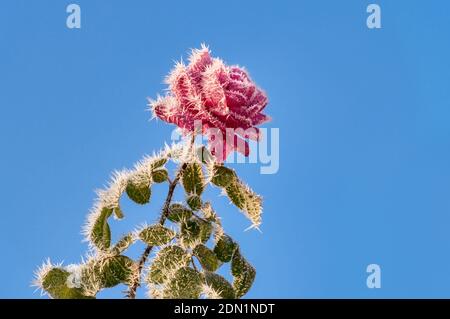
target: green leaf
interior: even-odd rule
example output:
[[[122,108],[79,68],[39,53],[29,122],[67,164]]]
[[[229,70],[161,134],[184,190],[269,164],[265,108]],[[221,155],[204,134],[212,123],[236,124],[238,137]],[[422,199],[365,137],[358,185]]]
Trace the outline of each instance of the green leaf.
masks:
[[[236,297],[239,298],[247,293],[251,287],[254,281],[256,275],[256,271],[252,265],[244,258],[238,250],[234,254],[232,258],[231,269],[233,277],[234,277],[233,286],[236,293]]]
[[[168,159],[166,157],[156,158],[151,164],[151,168],[154,169],[156,169],[161,167],[167,163]]]
[[[194,219],[190,219],[181,223],[180,232],[181,240],[183,244],[183,245],[191,247],[196,245],[196,244],[200,242],[201,227],[198,221]]]
[[[238,247],[237,243],[235,243],[231,237],[225,234],[223,234],[219,239],[216,244],[214,248],[214,252],[219,260],[223,262],[229,262],[231,259],[234,253]]]
[[[130,180],[127,185],[126,190],[128,197],[136,203],[142,205],[147,204],[150,200],[151,193],[150,184],[141,185]]]
[[[187,197],[186,201],[190,208],[195,211],[199,210],[202,206],[202,202],[200,196],[199,196],[195,194],[192,194]]]
[[[228,185],[225,190],[229,198],[233,204],[241,210],[245,208],[245,204],[246,198],[242,188],[238,183],[233,183],[229,185]]]
[[[193,214],[193,212],[189,209],[181,204],[175,203],[176,204],[172,204],[169,208],[169,212],[168,219],[173,222],[180,222],[190,219]]]
[[[153,261],[150,267],[147,278],[148,282],[155,284],[161,284],[165,282],[167,278],[172,272],[180,267],[186,266],[191,261],[189,254],[182,248],[173,244],[172,246],[168,246],[159,251]]]
[[[262,204],[262,200],[260,196],[255,193],[247,186],[240,181],[236,179],[237,180],[228,185],[225,189],[228,196],[232,203],[240,209],[252,223],[256,227],[261,224]]]
[[[98,291],[103,288],[110,288],[122,283],[126,284],[130,283],[136,267],[132,259],[122,255],[117,255],[119,256],[106,257],[98,259],[92,260],[84,267],[82,274],[82,281],[86,289]]]
[[[236,175],[234,171],[222,165],[219,165],[215,164],[213,170],[213,175],[211,181],[211,182],[217,186],[225,188],[226,187],[235,181],[236,177]]]
[[[102,250],[106,250],[110,247],[111,241],[111,233],[109,225],[107,220],[112,214],[113,210],[108,208],[103,208],[99,216],[95,222],[91,231],[91,235],[90,237],[93,244],[98,248]]]
[[[83,291],[88,291],[90,295],[95,295],[103,288],[103,284],[102,280],[103,280],[99,265],[99,259],[90,259],[88,263],[86,263],[82,269],[82,274],[81,278],[82,286]]]
[[[168,171],[164,168],[160,168],[153,171],[152,172],[152,178],[153,182],[158,183],[162,183],[168,180]]]
[[[217,296],[223,299],[234,299],[236,298],[234,289],[230,283],[223,277],[217,274],[210,272],[206,272],[204,273],[206,284],[213,290]]]
[[[245,215],[250,219],[254,226],[258,226],[261,224],[262,220],[262,198],[251,190],[247,188],[246,199],[246,203],[244,211]]]
[[[194,162],[190,163],[187,163],[186,167],[183,172],[182,179],[182,183],[185,190],[187,194],[192,194],[201,195],[204,189],[204,179],[201,164]]]
[[[133,276],[134,270],[134,261],[129,258],[125,256],[120,255],[107,258],[99,262],[96,266],[101,275],[100,275],[102,286],[105,288],[110,288],[122,283],[126,284],[130,283]]]
[[[200,219],[196,218],[196,219],[200,226],[200,239],[201,243],[206,243],[210,238],[213,231],[213,227],[211,221],[207,221]]]
[[[120,254],[128,248],[134,241],[134,236],[131,234],[127,234],[120,239],[112,249],[111,247],[111,251],[114,255],[118,255]]]
[[[161,225],[157,224],[158,225],[153,225],[146,228],[142,230],[139,234],[139,238],[147,244],[154,246],[160,246],[168,243],[175,237],[176,233],[172,230],[165,227]]]
[[[163,297],[167,299],[199,299],[202,289],[202,284],[203,278],[202,274],[195,270],[189,267],[182,267],[175,272],[174,276],[166,286],[163,292]]]
[[[124,218],[124,214],[123,211],[122,211],[120,206],[118,206],[114,208],[114,213],[117,219],[119,219],[119,220]]]
[[[237,299],[238,298],[240,298],[244,296],[250,289],[254,281],[256,274],[256,272],[254,268],[250,268],[252,269],[240,276],[236,276],[234,279],[233,283],[233,287],[235,291]]]
[[[213,272],[217,270],[220,265],[220,263],[214,252],[204,245],[200,244],[201,245],[198,245],[194,248],[193,253],[197,258],[199,261],[201,265],[205,270]]]
[[[67,280],[70,275],[69,271],[59,268],[52,268],[48,272],[43,279],[42,284],[43,289],[48,292],[51,297],[57,299],[91,299],[95,297],[89,296],[85,296],[81,288],[69,288],[67,285]]]
[[[194,217],[189,220],[185,221],[181,223],[180,232],[181,240],[184,246],[193,247],[201,243],[206,243],[209,239],[212,233],[213,229],[211,222],[205,221],[196,217]]]

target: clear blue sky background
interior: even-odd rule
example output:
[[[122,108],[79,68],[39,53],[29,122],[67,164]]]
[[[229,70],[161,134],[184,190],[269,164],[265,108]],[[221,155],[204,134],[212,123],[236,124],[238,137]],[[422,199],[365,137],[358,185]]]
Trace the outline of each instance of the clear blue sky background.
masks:
[[[369,1],[167,1],[131,1],[79,0],[82,10],[82,30],[69,30],[65,26],[67,1],[46,1],[2,0],[0,6],[0,184],[1,298],[40,298],[30,287],[33,271],[48,255],[55,261],[78,262],[86,249],[79,231],[95,196],[93,190],[104,185],[112,169],[130,166],[138,159],[169,141],[172,126],[149,120],[145,97],[153,97],[164,88],[162,80],[177,59],[202,42],[209,44],[214,53],[229,62],[246,66],[255,80],[269,93],[270,101],[267,111],[274,119],[266,127],[280,128],[280,171],[274,175],[260,175],[258,164],[235,166],[242,177],[265,197],[263,235],[255,231],[243,232],[249,223],[222,197],[214,200],[228,230],[241,244],[244,253],[258,270],[257,281],[247,297],[450,297],[450,3],[446,1],[376,1],[382,8],[382,30],[370,30],[365,26]],[[151,204],[144,208],[137,208],[124,199],[128,219],[112,224],[116,236],[145,219],[150,222],[156,219],[165,187],[158,186]],[[371,290],[366,287],[366,265],[376,263],[382,267],[382,289]],[[117,290],[100,296],[120,296]],[[207,194],[215,199],[216,191]],[[144,249],[141,245],[130,253]]]

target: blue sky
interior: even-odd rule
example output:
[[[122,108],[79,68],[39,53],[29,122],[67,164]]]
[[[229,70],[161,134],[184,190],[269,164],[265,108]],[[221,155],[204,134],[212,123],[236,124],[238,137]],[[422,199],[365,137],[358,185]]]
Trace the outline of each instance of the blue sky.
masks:
[[[244,253],[258,270],[257,281],[247,297],[303,298],[320,297],[450,297],[450,61],[450,4],[446,1],[374,1],[382,8],[382,30],[369,30],[366,26],[368,1],[221,1],[108,1],[104,0],[50,1],[3,0],[0,5],[0,179],[1,216],[0,237],[2,244],[0,271],[3,275],[0,298],[40,298],[30,287],[34,269],[48,256],[54,261],[79,262],[86,249],[80,230],[94,197],[94,190],[105,184],[112,170],[130,166],[144,155],[160,148],[170,137],[172,126],[150,120],[145,101],[165,89],[161,81],[176,61],[204,41],[224,61],[245,65],[257,83],[267,91],[270,99],[267,111],[274,119],[264,127],[280,129],[280,171],[273,175],[261,175],[257,164],[235,165],[240,176],[265,198],[263,233],[242,231],[249,225],[244,217],[214,190],[209,193],[230,234],[240,242]],[[116,236],[144,220],[151,222],[156,219],[164,191],[160,185],[148,207],[138,208],[125,201],[126,220],[112,224]],[[65,24],[68,3],[78,3],[82,10],[82,29],[70,31]],[[366,265],[378,263],[382,271],[382,289],[367,289],[366,284]],[[120,296],[120,287],[114,291],[102,293],[104,297]],[[144,248],[139,246],[130,252],[135,254]]]

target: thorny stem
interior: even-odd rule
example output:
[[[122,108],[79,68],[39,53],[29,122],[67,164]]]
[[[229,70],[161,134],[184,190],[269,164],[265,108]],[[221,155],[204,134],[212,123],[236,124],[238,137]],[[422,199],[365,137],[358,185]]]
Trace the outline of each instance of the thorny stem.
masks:
[[[164,203],[160,217],[158,223],[163,226],[169,214],[169,209],[175,189],[188,163],[183,163],[179,169],[173,181],[170,181],[168,192]],[[126,297],[129,299],[135,299],[137,289],[140,285],[141,277],[142,270],[154,246],[152,245],[148,245],[141,256],[138,263],[137,274],[136,278],[129,287]],[[190,143],[191,152],[195,141],[195,135],[193,134]]]
[[[197,268],[194,261],[193,257],[191,257],[191,262],[193,267],[197,272]]]

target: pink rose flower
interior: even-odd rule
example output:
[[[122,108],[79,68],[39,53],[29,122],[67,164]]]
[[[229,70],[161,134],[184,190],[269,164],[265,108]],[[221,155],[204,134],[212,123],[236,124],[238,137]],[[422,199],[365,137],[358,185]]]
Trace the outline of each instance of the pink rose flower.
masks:
[[[151,107],[155,116],[166,122],[175,124],[182,129],[183,134],[189,134],[195,131],[200,132],[208,137],[210,150],[219,162],[224,161],[231,151],[237,151],[246,156],[250,155],[247,139],[260,140],[260,131],[256,126],[271,120],[268,116],[262,113],[268,102],[267,96],[251,79],[246,71],[242,67],[225,65],[221,59],[212,57],[208,48],[203,45],[200,50],[193,50],[187,66],[179,62],[165,80],[169,86],[169,91],[167,95],[151,102]]]

